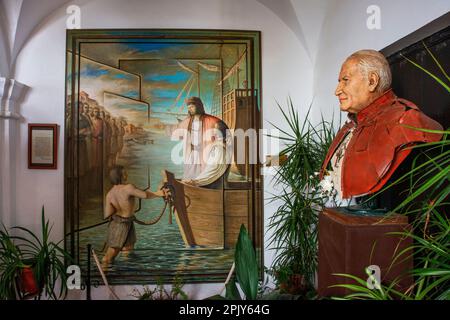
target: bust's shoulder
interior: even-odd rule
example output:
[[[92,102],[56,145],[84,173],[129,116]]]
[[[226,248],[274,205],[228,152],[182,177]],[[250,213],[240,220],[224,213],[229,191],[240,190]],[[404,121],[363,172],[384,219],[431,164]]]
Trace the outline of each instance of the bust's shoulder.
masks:
[[[374,129],[378,134],[385,133],[393,140],[405,142],[418,141],[426,142],[429,141],[438,141],[441,135],[422,132],[408,127],[436,130],[443,130],[442,126],[439,123],[422,112],[418,106],[412,102],[405,99],[397,98],[392,101],[391,105],[385,108],[379,113],[375,119],[376,125]]]
[[[425,116],[418,106],[412,102],[408,100],[400,98],[395,98],[387,105],[383,108],[378,113],[375,118],[378,124],[382,124],[391,125],[406,122]]]

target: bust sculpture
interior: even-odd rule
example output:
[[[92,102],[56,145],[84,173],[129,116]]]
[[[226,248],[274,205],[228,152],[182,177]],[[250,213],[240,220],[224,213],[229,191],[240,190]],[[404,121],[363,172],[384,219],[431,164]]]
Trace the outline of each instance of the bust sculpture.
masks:
[[[344,62],[341,68],[335,93],[340,103],[340,110],[348,113],[348,120],[338,132],[329,149],[320,172],[320,178],[330,175],[336,190],[341,199],[356,199],[373,194],[382,189],[391,177],[412,151],[410,147],[419,143],[433,142],[441,140],[441,135],[415,130],[409,127],[438,130],[442,130],[442,126],[437,122],[426,115],[412,102],[397,97],[391,87],[391,72],[388,62],[382,54],[374,50],[360,50],[349,56]]]

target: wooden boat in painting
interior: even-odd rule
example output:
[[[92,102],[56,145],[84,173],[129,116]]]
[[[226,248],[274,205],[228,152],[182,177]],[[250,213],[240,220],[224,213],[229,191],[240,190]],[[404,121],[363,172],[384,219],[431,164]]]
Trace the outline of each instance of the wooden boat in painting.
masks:
[[[244,224],[248,229],[249,215],[249,205],[250,190],[235,190],[209,189],[190,185],[177,180],[171,172],[164,171],[164,181],[173,187],[174,197],[175,217],[185,244],[192,247],[198,246],[212,248],[232,248],[236,243],[238,237],[241,224]]]

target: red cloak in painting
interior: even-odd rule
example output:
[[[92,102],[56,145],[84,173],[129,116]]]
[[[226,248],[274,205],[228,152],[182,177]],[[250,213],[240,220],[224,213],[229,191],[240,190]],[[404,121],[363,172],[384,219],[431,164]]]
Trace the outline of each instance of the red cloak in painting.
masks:
[[[199,156],[198,163],[189,163],[188,159],[192,150],[192,139],[191,130],[193,121],[193,117],[188,117],[186,118],[178,124],[177,129],[174,133],[175,137],[172,135],[173,138],[178,139],[183,139],[183,151],[185,163],[185,174],[183,179],[195,179],[196,174],[190,175],[186,175],[187,171],[197,172],[197,174],[205,168],[207,156],[204,154],[207,146],[214,141],[214,134],[213,130],[216,124],[222,120],[214,116],[206,114],[200,116],[202,136],[201,134],[201,142],[198,147]]]

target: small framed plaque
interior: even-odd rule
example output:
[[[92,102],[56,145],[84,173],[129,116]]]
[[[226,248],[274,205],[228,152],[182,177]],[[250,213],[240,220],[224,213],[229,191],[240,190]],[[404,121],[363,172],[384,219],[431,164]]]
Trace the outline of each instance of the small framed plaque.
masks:
[[[58,124],[28,124],[28,169],[57,169],[57,144]]]

